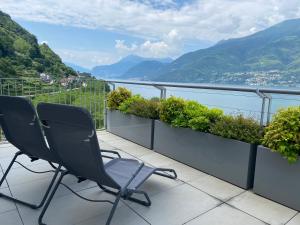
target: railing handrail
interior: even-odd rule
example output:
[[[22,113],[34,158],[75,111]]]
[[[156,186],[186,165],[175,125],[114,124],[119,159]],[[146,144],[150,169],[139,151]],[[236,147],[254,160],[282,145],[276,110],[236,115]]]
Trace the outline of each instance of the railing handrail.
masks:
[[[164,82],[143,81],[121,80],[108,79],[104,79],[105,81],[109,83],[124,84],[131,84],[136,85],[166,87],[184,88],[199,89],[213,90],[228,91],[246,92],[255,93],[277,94],[296,95],[300,95],[300,88],[299,90],[295,89],[290,90],[290,89],[271,88],[257,87],[247,87],[228,85],[221,85],[205,84],[197,83],[199,84],[186,83]]]

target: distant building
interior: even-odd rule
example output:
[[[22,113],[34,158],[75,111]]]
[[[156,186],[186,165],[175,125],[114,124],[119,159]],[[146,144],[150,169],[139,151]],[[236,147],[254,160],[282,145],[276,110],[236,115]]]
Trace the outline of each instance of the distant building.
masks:
[[[40,77],[41,81],[45,82],[46,83],[52,84],[54,82],[51,76],[45,73],[40,73]]]

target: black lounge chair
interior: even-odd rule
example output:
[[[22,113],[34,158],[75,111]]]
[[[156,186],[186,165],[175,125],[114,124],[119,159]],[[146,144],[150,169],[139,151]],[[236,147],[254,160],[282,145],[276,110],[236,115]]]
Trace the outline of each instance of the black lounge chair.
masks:
[[[50,191],[59,172],[59,169],[52,164],[57,162],[55,155],[48,148],[39,123],[36,112],[32,104],[27,99],[18,97],[0,96],[0,124],[7,140],[19,150],[14,156],[0,181],[0,186],[2,185],[15,162],[20,164],[22,164],[15,160],[21,155],[26,155],[33,161],[40,159],[48,161],[55,170],[53,177],[40,203],[36,204],[29,203],[4,194],[0,192],[0,197],[2,197],[27,206],[34,209],[42,207]],[[54,172],[53,170],[44,172]],[[27,167],[23,166],[25,169],[29,169]]]
[[[130,159],[114,159],[104,165],[101,155],[100,149],[94,125],[91,116],[87,110],[78,107],[54,104],[42,103],[38,105],[37,110],[45,131],[48,142],[52,150],[56,152],[62,164],[65,166],[66,170],[61,174],[42,211],[39,218],[39,224],[42,225],[43,217],[57,189],[62,182],[62,179],[68,174],[77,174],[97,183],[101,189],[111,194],[117,195],[114,202],[106,200],[89,200],[95,202],[105,202],[113,205],[106,223],[106,225],[110,224],[112,217],[121,198],[137,202],[146,206],[150,206],[151,202],[146,192],[137,189],[153,174],[161,175],[173,179],[177,178],[176,172],[171,169],[165,169],[148,167],[136,160]],[[143,194],[146,200],[144,201],[132,197],[133,194]],[[173,173],[171,176],[168,172]]]

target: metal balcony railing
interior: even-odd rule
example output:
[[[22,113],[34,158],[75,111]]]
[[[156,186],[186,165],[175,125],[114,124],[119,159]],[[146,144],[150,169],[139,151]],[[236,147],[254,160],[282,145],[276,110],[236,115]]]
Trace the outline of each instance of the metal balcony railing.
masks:
[[[97,129],[102,129],[104,126],[104,110],[105,94],[108,90],[105,81],[88,78],[81,78],[71,77],[73,78],[59,80],[27,78],[0,78],[0,95],[17,96],[21,96],[30,99],[35,106],[40,102],[45,102],[62,104],[66,104],[84,107],[92,114]],[[3,134],[0,128],[0,141]]]
[[[300,89],[280,88],[248,87],[225,85],[200,84],[178,83],[155,82],[139,81],[117,80],[99,80],[91,78],[73,78],[68,79],[56,80],[33,78],[0,78],[0,95],[19,96],[29,98],[35,105],[41,102],[48,102],[62,104],[67,104],[84,107],[90,111],[94,119],[97,129],[104,129],[105,117],[105,100],[106,92],[110,91],[109,85],[114,89],[118,86],[124,86],[130,89],[135,93],[143,95],[145,97],[154,97],[158,96],[162,99],[172,95],[198,101],[201,103],[210,107],[217,107],[222,109],[229,114],[242,114],[253,117],[260,121],[261,127],[269,123],[274,113],[280,108],[296,105],[300,105]],[[0,138],[3,137],[0,130]]]
[[[221,85],[205,84],[176,83],[164,82],[131,81],[125,80],[106,80],[107,83],[111,85],[113,89],[117,86],[125,86],[135,92],[146,96],[147,97],[153,97],[156,90],[161,98],[165,98],[168,96],[172,95],[199,101],[201,103],[210,107],[218,107],[222,109],[227,113],[248,114],[247,116],[254,117],[260,121],[261,127],[269,123],[272,116],[279,108],[296,105],[300,105],[300,89],[280,88],[252,87],[246,86]]]

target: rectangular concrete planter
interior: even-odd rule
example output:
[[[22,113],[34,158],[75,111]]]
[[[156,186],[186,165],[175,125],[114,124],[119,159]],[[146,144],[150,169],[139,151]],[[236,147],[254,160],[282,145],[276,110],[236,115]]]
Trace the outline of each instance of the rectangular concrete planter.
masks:
[[[271,150],[263,146],[259,146],[258,148],[256,164],[254,184],[253,190],[255,193],[289,207],[294,209],[300,212],[300,199],[299,195],[300,187],[300,161],[293,164],[289,164],[287,160],[282,157],[279,153],[271,152]]]
[[[162,154],[195,168],[214,176],[236,185],[245,189],[250,189],[253,185],[253,180],[256,152],[256,146],[240,141],[224,138],[207,133],[194,131],[188,128],[174,128],[160,121],[155,120],[154,145],[154,150]]]
[[[117,110],[106,110],[106,121],[107,131],[138,144],[150,149],[153,149],[153,140],[154,120],[146,118],[139,117],[134,115],[125,114]]]

